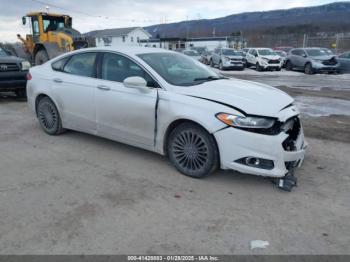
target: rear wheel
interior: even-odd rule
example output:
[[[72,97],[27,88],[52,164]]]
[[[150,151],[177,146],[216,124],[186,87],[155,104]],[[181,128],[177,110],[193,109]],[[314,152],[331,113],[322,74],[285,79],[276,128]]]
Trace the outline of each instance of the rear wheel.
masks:
[[[41,99],[40,100],[37,107],[37,116],[40,124],[42,128],[47,134],[52,135],[58,135],[64,132],[65,130],[63,129],[61,119],[58,111],[57,108],[51,99],[47,97],[45,97]]]
[[[291,71],[293,68],[293,67],[292,63],[288,60],[286,63],[285,67],[287,71]]]
[[[172,163],[176,168],[179,171],[185,175],[196,178],[201,178],[211,173],[218,168],[219,162],[219,156],[217,147],[213,137],[203,128],[193,123],[184,123],[175,128],[170,134],[169,136],[167,149],[169,158]]]
[[[40,52],[39,50],[35,56],[35,65],[40,65],[48,61],[49,59],[49,58],[46,51],[44,50],[40,50]]]
[[[311,75],[314,74],[314,70],[311,63],[307,63],[305,66],[304,70],[305,74]]]

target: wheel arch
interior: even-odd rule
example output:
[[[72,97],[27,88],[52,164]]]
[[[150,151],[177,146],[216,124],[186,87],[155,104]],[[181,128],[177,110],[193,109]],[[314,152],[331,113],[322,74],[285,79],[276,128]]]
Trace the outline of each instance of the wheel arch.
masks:
[[[167,149],[169,137],[171,133],[175,128],[184,123],[190,123],[198,126],[205,130],[213,139],[217,148],[218,149],[219,149],[218,144],[215,137],[206,127],[199,123],[195,121],[185,118],[181,118],[175,120],[169,124],[164,134],[163,141],[163,149],[164,155],[167,155]],[[220,159],[220,153],[218,150],[219,154],[219,161]]]
[[[43,93],[39,93],[35,98],[35,112],[37,116],[37,108],[40,100],[46,97],[50,99],[55,105],[58,111],[60,112],[58,105],[54,99],[47,94],[42,92]]]

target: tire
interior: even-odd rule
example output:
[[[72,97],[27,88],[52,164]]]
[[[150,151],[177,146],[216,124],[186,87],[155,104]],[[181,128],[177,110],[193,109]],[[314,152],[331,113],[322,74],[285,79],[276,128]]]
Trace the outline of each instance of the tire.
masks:
[[[50,135],[58,135],[64,132],[65,130],[63,129],[61,120],[60,115],[57,109],[57,108],[51,99],[47,97],[45,97],[39,100],[37,107],[37,115],[40,125],[45,132]]]
[[[183,123],[175,128],[169,135],[167,146],[167,152],[171,162],[179,172],[187,176],[195,178],[201,178],[208,175],[217,169],[219,165],[219,153],[214,139],[204,128],[192,123]]]
[[[292,71],[293,70],[293,66],[291,62],[288,60],[286,63],[285,67],[287,71]]]
[[[222,71],[224,71],[224,68],[221,60],[219,63],[219,69]]]
[[[49,58],[46,51],[44,50],[40,50],[40,52],[39,50],[35,56],[35,65],[40,65],[48,61],[49,59]]]
[[[304,68],[304,70],[305,74],[312,75],[315,73],[311,63],[307,63]]]
[[[18,98],[25,98],[27,97],[26,93],[26,89],[24,87],[23,89],[19,89],[15,90],[15,93]]]
[[[215,66],[213,60],[211,58],[210,62],[210,66],[214,68]]]
[[[256,71],[261,72],[262,70],[261,66],[260,65],[258,61],[256,64]]]

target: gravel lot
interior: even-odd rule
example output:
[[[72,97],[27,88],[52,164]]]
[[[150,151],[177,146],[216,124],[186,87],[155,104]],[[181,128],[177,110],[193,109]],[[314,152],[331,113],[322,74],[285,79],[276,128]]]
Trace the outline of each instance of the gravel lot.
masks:
[[[206,179],[196,180],[180,175],[164,157],[122,144],[80,133],[70,131],[58,137],[49,136],[43,133],[33,115],[28,111],[26,103],[11,97],[0,96],[0,254],[9,254],[165,254],[203,253],[220,254],[350,254],[350,192],[350,121],[347,103],[341,103],[340,115],[329,115],[328,99],[339,99],[350,102],[350,90],[338,88],[349,81],[347,76],[319,75],[307,77],[307,81],[299,79],[306,77],[298,73],[282,72],[275,82],[277,72],[260,74],[249,69],[244,72],[223,72],[228,75],[268,83],[278,87],[296,97],[305,110],[303,115],[304,125],[309,144],[309,150],[303,167],[298,171],[299,185],[292,193],[281,192],[266,179],[232,172],[219,171]],[[249,250],[250,240],[267,240],[270,244],[266,249]]]

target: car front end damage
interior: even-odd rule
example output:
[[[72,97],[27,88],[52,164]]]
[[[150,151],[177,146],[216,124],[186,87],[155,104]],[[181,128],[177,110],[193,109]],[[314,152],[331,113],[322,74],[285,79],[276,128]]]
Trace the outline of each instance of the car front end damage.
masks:
[[[312,62],[312,66],[315,72],[318,73],[327,72],[325,73],[332,72],[339,72],[340,70],[340,64],[336,58],[334,57],[333,57],[329,59],[313,59]]]
[[[294,175],[294,170],[302,165],[304,158],[307,146],[299,116],[299,110],[293,105],[291,105],[280,111],[272,127],[265,129],[244,129],[229,126],[214,133],[219,149],[222,169],[230,169],[245,173],[273,178],[277,185],[282,189],[290,191],[293,186],[297,184]]]
[[[262,57],[259,59],[259,63],[261,67],[265,70],[273,69],[277,70],[282,68],[283,64],[283,59],[281,58],[274,58],[272,59],[264,57]]]

